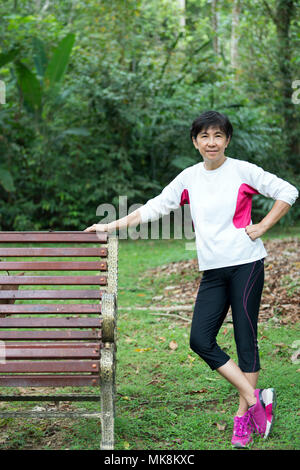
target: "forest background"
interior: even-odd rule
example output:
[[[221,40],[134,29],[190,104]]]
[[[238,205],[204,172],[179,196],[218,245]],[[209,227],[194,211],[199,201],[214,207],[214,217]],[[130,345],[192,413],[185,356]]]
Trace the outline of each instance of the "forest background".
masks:
[[[192,120],[204,110],[214,109],[227,114],[234,125],[234,136],[226,155],[254,163],[300,187],[300,134],[299,129],[300,105],[300,6],[297,0],[79,0],[5,0],[0,6],[0,230],[80,230],[97,221],[96,211],[99,204],[108,203],[115,205],[118,214],[119,196],[127,196],[128,205],[145,202],[156,195],[183,169],[198,162],[199,157],[190,140],[189,131]],[[271,207],[274,201],[261,196],[254,196],[253,220],[259,220]],[[300,201],[279,223],[289,226],[300,220]]]

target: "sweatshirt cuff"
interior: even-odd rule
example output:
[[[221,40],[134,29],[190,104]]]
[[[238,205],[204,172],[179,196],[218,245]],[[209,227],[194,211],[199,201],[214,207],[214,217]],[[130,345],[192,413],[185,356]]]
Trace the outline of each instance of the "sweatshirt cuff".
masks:
[[[147,205],[144,205],[139,208],[138,209],[140,213],[141,221],[141,223],[145,223],[148,222],[149,218],[150,218],[149,215],[148,210],[146,206]]]
[[[297,199],[299,195],[299,193],[296,193],[294,196],[286,195],[276,197],[276,200],[279,200],[288,203],[291,207],[294,204]]]

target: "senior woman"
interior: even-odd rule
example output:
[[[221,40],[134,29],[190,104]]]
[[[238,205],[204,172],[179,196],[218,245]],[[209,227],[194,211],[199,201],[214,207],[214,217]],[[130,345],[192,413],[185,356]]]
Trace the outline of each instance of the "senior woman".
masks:
[[[190,346],[212,369],[217,371],[239,391],[239,404],[234,418],[232,442],[233,447],[248,447],[253,441],[253,433],[267,438],[273,425],[276,396],[274,388],[256,389],[260,366],[259,353],[257,343],[257,326],[259,309],[264,280],[264,259],[267,253],[260,237],[285,215],[298,197],[298,190],[289,183],[249,162],[225,156],[225,152],[234,131],[227,116],[215,111],[206,111],[193,121],[190,132],[193,144],[202,157],[202,161],[185,169],[163,189],[160,194],[129,215],[109,224],[95,224],[84,231],[109,231],[156,220],[176,209],[185,202],[189,203],[195,231],[199,269],[203,274],[196,298],[190,336]],[[231,306],[238,361],[237,365],[217,344],[216,337],[228,311]],[[275,203],[267,215],[258,224],[252,224],[251,217],[252,198],[255,193],[275,199]]]

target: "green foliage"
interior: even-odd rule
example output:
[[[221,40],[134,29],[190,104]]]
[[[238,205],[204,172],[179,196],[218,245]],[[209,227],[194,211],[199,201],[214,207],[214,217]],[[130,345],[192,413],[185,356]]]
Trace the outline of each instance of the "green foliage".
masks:
[[[69,34],[64,38],[63,38],[55,50],[44,71],[45,61],[45,56],[44,49],[40,47],[39,50],[39,54],[37,56],[38,64],[43,66],[40,69],[43,74],[44,78],[44,85],[46,89],[49,89],[56,86],[56,84],[60,82],[66,70],[67,66],[75,39],[75,34]],[[42,45],[40,40],[40,46]]]
[[[42,104],[42,89],[40,83],[36,77],[25,65],[18,61],[16,64],[16,71],[18,78],[18,82],[22,95],[25,105],[29,111],[34,112],[40,112]]]
[[[179,12],[174,0],[128,1],[115,0],[100,3],[96,0],[52,2],[43,6],[32,0],[25,0],[20,8],[19,1],[0,7],[1,20],[0,79],[6,83],[6,104],[0,107],[0,229],[5,230],[40,230],[49,228],[59,230],[79,230],[96,221],[96,208],[103,203],[114,203],[118,214],[119,195],[128,196],[128,204],[143,203],[154,196],[182,170],[200,159],[189,138],[189,130],[192,120],[204,109],[217,109],[228,114],[234,126],[234,136],[228,150],[228,155],[253,162],[298,186],[300,182],[297,169],[298,159],[288,153],[280,107],[280,71],[276,62],[277,52],[276,26],[261,2],[242,2],[239,30],[239,67],[234,71],[230,65],[231,2],[225,0],[219,10],[220,55],[214,52],[210,9],[205,1],[187,1],[186,28],[179,29]],[[296,8],[291,26],[291,68],[296,71],[296,46],[299,39],[295,28],[299,13]],[[254,218],[259,219],[272,204],[260,196],[254,204]],[[291,224],[299,215],[299,203],[280,223]],[[270,0],[269,4],[275,12],[276,2]]]

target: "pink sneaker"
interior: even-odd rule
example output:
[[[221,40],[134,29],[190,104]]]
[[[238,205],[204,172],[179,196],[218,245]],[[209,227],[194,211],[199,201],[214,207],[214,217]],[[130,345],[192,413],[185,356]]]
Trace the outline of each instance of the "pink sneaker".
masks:
[[[268,389],[263,389],[262,392],[262,398],[264,403],[266,414],[266,429],[264,435],[265,440],[269,435],[271,431],[274,424],[275,413],[275,409],[277,404],[275,388],[270,388]]]
[[[252,435],[252,431],[251,416],[248,410],[242,417],[236,416],[234,418],[234,425],[233,434],[231,442],[233,447],[238,448],[243,448],[248,446],[253,443]]]
[[[255,432],[261,435],[262,437],[267,438],[271,430],[273,422],[274,416],[274,409],[276,406],[276,395],[274,389],[256,389],[254,393],[257,401],[255,405],[249,408],[249,412],[251,417]]]

